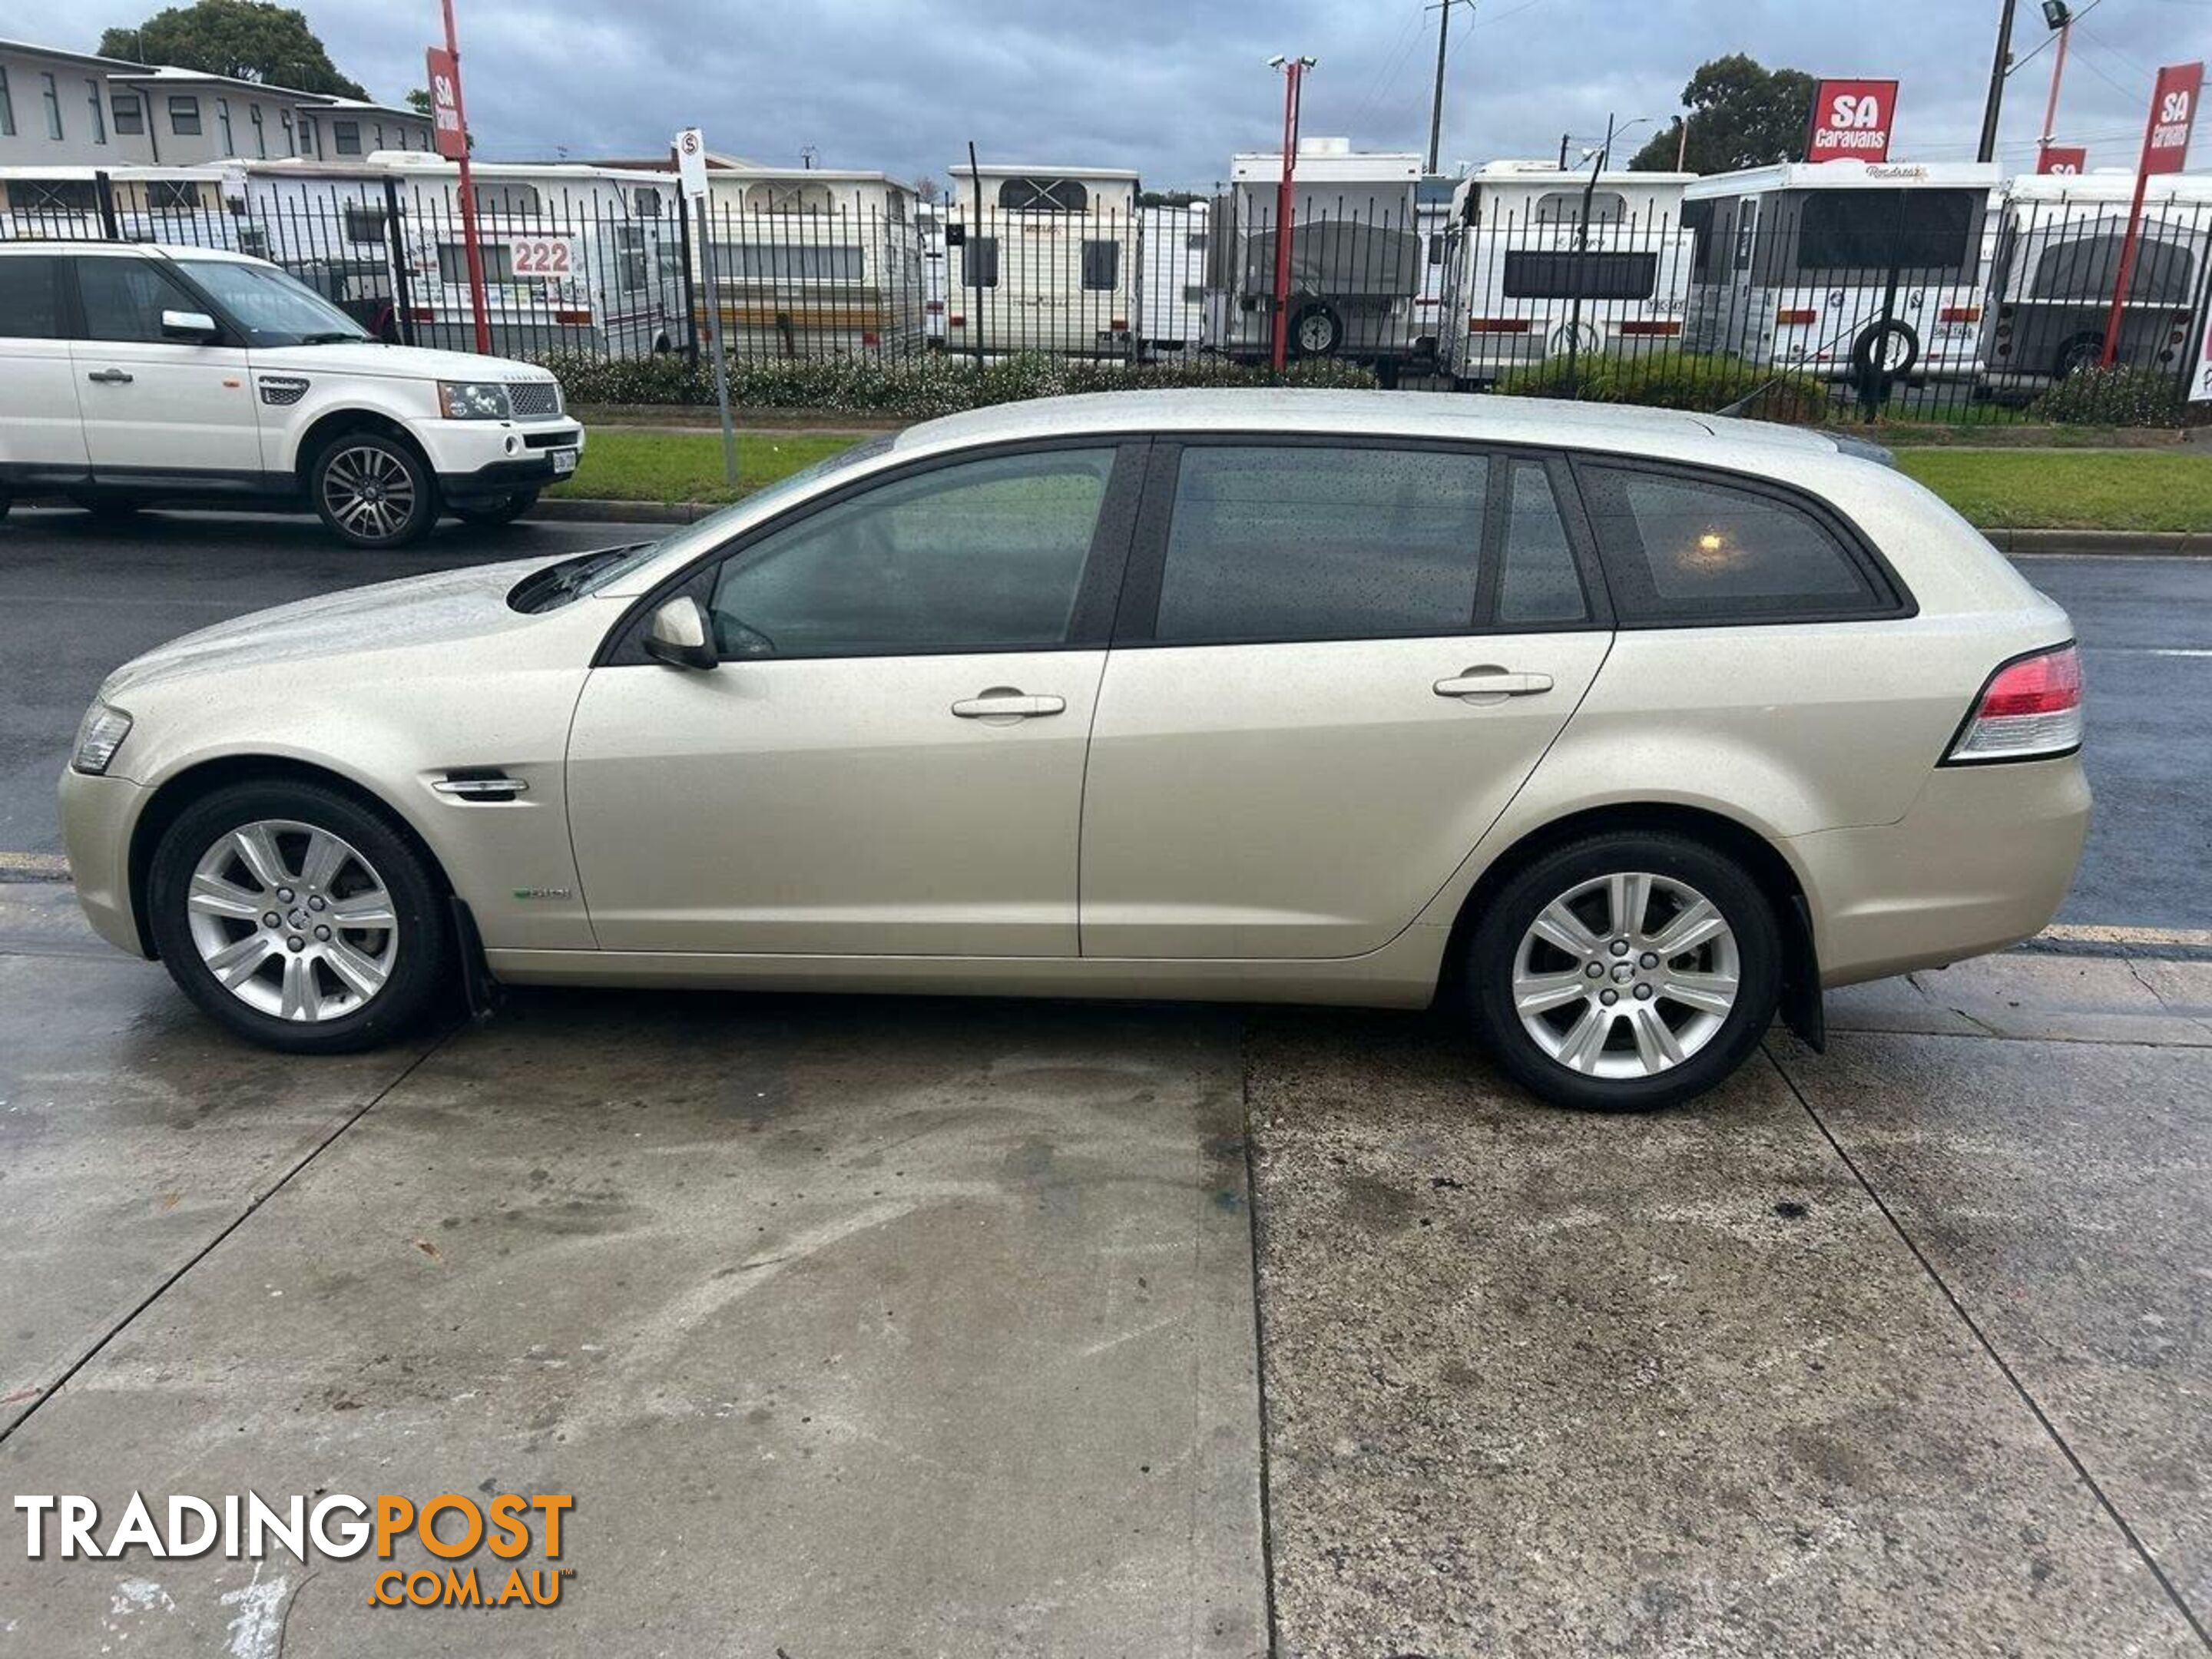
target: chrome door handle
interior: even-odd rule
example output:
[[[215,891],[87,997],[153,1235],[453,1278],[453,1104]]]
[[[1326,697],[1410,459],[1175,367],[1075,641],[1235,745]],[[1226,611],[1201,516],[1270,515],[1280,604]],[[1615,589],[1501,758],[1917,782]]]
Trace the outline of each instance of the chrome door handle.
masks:
[[[1030,696],[1014,688],[990,688],[976,696],[954,702],[950,710],[956,717],[972,720],[1007,720],[1056,715],[1065,712],[1065,700],[1054,695]]]
[[[134,377],[127,372],[114,368],[89,373],[87,378],[90,382],[102,384],[127,384],[132,382]]]
[[[1551,675],[1516,672],[1496,667],[1484,666],[1466,671],[1462,676],[1436,681],[1432,690],[1439,697],[1506,697],[1539,695],[1550,691],[1554,685]]]

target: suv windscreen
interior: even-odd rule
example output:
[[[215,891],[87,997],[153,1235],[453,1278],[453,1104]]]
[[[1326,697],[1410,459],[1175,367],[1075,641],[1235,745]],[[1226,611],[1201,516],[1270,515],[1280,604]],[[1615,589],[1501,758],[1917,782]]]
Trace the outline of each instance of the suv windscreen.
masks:
[[[356,321],[289,274],[271,267],[230,261],[179,259],[176,265],[211,297],[242,331],[249,346],[267,347],[368,340],[372,337]]]

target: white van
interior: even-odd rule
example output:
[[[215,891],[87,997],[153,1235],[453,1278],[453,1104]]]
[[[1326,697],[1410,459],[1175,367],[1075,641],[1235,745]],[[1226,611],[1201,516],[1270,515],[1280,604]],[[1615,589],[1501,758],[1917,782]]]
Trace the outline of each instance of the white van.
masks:
[[[1790,164],[1702,177],[1686,185],[1685,215],[1698,240],[1688,337],[1692,348],[1842,381],[1973,381],[1980,373],[1985,278],[1997,222],[2001,179],[1994,165],[1838,161]]]
[[[1437,352],[1439,368],[1463,390],[1573,350],[1582,356],[1680,347],[1685,333],[1696,240],[1682,217],[1684,191],[1695,175],[1641,172],[1569,173],[1547,161],[1505,161],[1490,163],[1460,183],[1453,199]]]
[[[987,166],[973,170],[963,162],[947,170],[954,183],[954,205],[947,227],[950,277],[945,340],[947,349],[1001,356],[1028,350],[1060,356],[1128,357],[1135,352],[1142,311],[1136,210],[1139,175],[1125,169],[1056,166]]]
[[[1210,214],[1208,203],[1199,199],[1184,204],[1143,207],[1138,215],[1142,258],[1142,339],[1146,356],[1174,356],[1197,350],[1205,326],[1205,286]]]

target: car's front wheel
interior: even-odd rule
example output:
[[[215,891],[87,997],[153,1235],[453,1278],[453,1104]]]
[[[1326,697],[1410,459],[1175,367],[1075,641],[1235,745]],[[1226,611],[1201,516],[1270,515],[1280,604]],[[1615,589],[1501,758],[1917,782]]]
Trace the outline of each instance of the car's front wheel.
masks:
[[[1501,1066],[1535,1095],[1560,1104],[1594,1109],[1650,1110],[1677,1103],[1717,1085],[1741,1064],[1772,1020],[1779,994],[1783,949],[1773,909],[1756,881],[1735,860],[1702,842],[1667,833],[1596,835],[1547,853],[1508,881],[1480,919],[1473,935],[1468,986],[1476,1019]]]
[[[454,506],[452,510],[456,517],[472,526],[492,527],[509,524],[528,512],[535,506],[538,497],[537,490],[528,490],[485,501]]]
[[[435,480],[416,452],[409,445],[381,432],[356,432],[341,435],[325,446],[309,469],[308,489],[318,514],[332,532],[356,546],[386,548],[408,545],[427,535],[436,522],[438,506]]]
[[[272,782],[227,786],[187,807],[161,836],[149,867],[149,911],[156,949],[180,989],[222,1024],[263,1045],[295,1053],[337,1053],[373,1047],[403,1034],[422,1020],[450,983],[453,948],[444,904],[424,858],[385,816],[336,791],[307,783]]]

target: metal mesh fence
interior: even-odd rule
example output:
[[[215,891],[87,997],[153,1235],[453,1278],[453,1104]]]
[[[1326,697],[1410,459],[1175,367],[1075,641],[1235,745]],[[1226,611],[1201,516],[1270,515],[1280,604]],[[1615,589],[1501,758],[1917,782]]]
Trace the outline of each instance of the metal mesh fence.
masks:
[[[2012,421],[2058,381],[2105,356],[2129,210],[2125,179],[2068,191],[1847,190],[1711,194],[1657,208],[1570,181],[1502,202],[1473,191],[1393,212],[1304,197],[1285,237],[1278,236],[1273,191],[1216,191],[1163,205],[1074,212],[940,207],[891,192],[863,207],[818,204],[794,191],[783,211],[710,198],[703,236],[664,175],[557,184],[479,181],[477,228],[492,349],[531,360],[565,352],[611,359],[704,350],[711,307],[727,355],[738,364],[827,359],[903,362],[936,350],[986,361],[1022,352],[1116,362],[1272,359],[1279,262],[1286,269],[1286,355],[1371,363],[1385,380],[1818,418]],[[0,179],[0,236],[153,241],[231,249],[272,258],[386,339],[471,349],[475,338],[461,217],[449,182],[374,175],[236,179],[183,169],[173,178]],[[2152,198],[2118,316],[2117,362],[2185,385],[2212,269],[2212,190],[2193,201],[2179,188]]]

